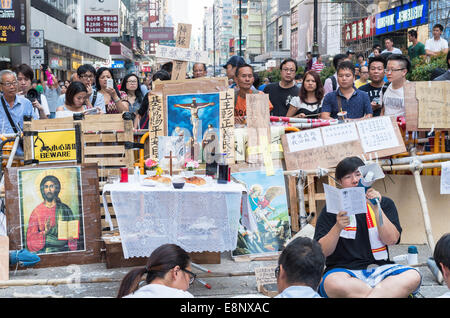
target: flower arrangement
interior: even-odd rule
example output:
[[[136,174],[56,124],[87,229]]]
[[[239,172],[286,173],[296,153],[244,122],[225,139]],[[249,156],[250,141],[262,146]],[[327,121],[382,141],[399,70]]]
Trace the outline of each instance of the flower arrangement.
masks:
[[[164,171],[163,170],[159,165],[158,160],[154,160],[150,158],[145,161],[145,166],[147,169],[148,170],[152,172],[152,174],[158,175],[162,175]]]
[[[191,159],[187,159],[185,163],[185,167],[187,171],[193,171],[195,169],[199,167],[199,163],[198,162]]]

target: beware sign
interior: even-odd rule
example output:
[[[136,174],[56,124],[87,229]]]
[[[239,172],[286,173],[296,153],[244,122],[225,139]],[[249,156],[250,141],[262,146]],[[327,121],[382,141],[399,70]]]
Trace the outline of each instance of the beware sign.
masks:
[[[77,160],[77,146],[76,148],[77,141],[75,129],[69,129],[65,130],[39,131],[32,139],[33,159],[37,160],[41,163],[73,162]]]

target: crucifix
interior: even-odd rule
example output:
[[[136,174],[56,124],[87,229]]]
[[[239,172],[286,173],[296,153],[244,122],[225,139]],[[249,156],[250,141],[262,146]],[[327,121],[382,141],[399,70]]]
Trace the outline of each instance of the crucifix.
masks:
[[[173,158],[172,151],[170,151],[170,155],[169,156],[165,156],[164,158],[169,159],[169,173],[171,177],[173,174],[173,164],[172,160]]]

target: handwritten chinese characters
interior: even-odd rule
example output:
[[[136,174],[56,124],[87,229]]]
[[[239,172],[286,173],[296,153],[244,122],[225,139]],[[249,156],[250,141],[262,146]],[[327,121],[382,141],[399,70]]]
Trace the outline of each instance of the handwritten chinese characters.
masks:
[[[365,153],[391,148],[397,147],[399,144],[398,140],[394,131],[390,117],[380,116],[382,117],[377,117],[370,120],[363,120],[356,123],[360,137],[361,143]]]
[[[198,63],[209,63],[209,58],[207,52],[200,52],[196,50],[188,48],[175,47],[159,45],[156,50],[156,58],[166,58],[168,59],[184,61]]]
[[[416,97],[418,101],[418,128],[426,128],[445,129],[450,128],[450,111],[448,110],[450,107],[450,101],[449,97],[450,93],[450,83],[445,81],[439,81],[435,82],[416,82]]]
[[[161,95],[149,95],[149,132],[150,154],[150,158],[158,158],[158,136],[164,136],[164,127],[165,123],[162,99]]]
[[[353,123],[347,123],[345,124],[333,125],[321,128],[324,142],[324,145],[330,145],[358,140],[358,136],[355,124]]]
[[[234,93],[232,89],[220,92],[220,133],[221,153],[226,153],[227,157],[230,162],[234,162],[234,156],[235,150],[234,146],[235,142],[234,129]]]
[[[321,133],[320,129],[310,129],[295,133],[291,133],[287,135],[287,139],[289,147],[289,152],[296,152],[323,146],[323,142]]]

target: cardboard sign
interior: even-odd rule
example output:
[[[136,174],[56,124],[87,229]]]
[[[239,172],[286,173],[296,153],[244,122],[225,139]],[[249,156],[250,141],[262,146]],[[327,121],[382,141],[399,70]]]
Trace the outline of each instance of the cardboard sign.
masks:
[[[9,240],[8,236],[0,236],[0,281],[4,281],[9,280]]]
[[[32,150],[33,159],[39,160],[39,163],[72,162],[77,161],[76,133],[75,129],[69,129],[67,130],[39,131],[36,136],[33,136],[32,141]]]
[[[328,168],[335,167],[339,161],[346,157],[353,156],[361,156],[365,160],[375,159],[393,155],[407,151],[395,118],[381,116],[379,117],[326,127],[311,129],[294,133],[290,133],[282,136],[282,141],[286,165],[286,170],[312,170],[320,168]],[[341,142],[339,142],[339,133],[343,136]],[[350,136],[356,132],[354,137]]]
[[[188,48],[175,47],[169,46],[158,45],[155,56],[158,58],[163,58],[182,61],[197,63],[203,63],[208,64],[209,62],[208,52],[204,51],[200,51]]]
[[[149,147],[150,145],[149,157],[154,159],[158,158],[158,138],[161,136],[165,136],[164,131],[165,120],[165,116],[162,99],[163,96],[152,93],[148,95],[149,103]]]
[[[432,129],[444,129],[446,130],[450,128],[450,111],[448,111],[450,104],[450,82],[446,81],[431,81],[427,82],[407,82],[404,87],[405,106],[406,118],[406,131],[429,131]]]

